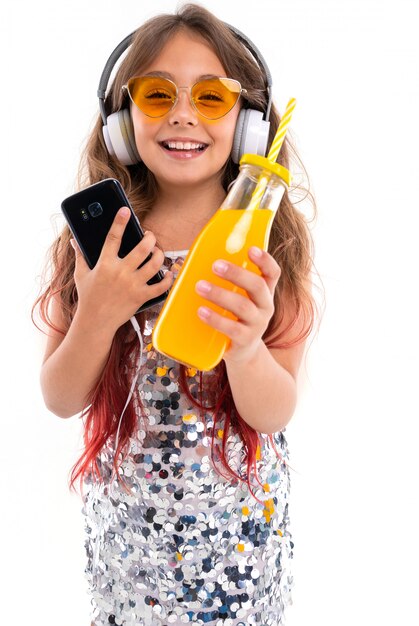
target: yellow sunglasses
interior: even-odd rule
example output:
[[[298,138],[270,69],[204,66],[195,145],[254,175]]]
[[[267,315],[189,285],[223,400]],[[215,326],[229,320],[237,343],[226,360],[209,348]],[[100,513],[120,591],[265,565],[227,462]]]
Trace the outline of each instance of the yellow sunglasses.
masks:
[[[164,77],[152,76],[138,76],[130,78],[127,83],[121,88],[127,92],[132,102],[146,115],[153,118],[161,117],[167,114],[177,103],[180,88],[189,90],[191,104],[199,114],[208,119],[215,120],[225,116],[236,104],[241,94],[246,93],[239,82],[233,79],[216,77],[203,79],[197,82],[191,87],[179,87],[172,81]]]

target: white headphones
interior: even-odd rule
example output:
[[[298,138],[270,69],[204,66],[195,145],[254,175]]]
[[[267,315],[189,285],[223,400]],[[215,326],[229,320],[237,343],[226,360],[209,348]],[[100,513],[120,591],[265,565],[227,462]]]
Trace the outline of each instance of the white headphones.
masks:
[[[118,44],[109,57],[101,76],[97,93],[99,100],[100,113],[104,124],[103,129],[103,136],[109,154],[117,158],[123,165],[132,165],[142,161],[136,146],[134,131],[129,109],[124,109],[107,116],[105,109],[106,88],[113,68],[119,58],[131,44],[135,31]],[[225,23],[228,28],[251,53],[266,76],[268,103],[265,114],[255,109],[242,109],[237,120],[231,155],[233,161],[238,164],[243,154],[247,153],[265,156],[270,128],[269,118],[272,101],[272,81],[269,69],[263,57],[257,48],[246,36],[233,26]]]

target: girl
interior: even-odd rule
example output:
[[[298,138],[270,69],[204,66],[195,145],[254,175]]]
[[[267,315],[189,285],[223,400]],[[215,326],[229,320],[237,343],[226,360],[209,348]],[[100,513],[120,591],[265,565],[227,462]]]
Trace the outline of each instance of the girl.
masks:
[[[285,606],[290,603],[292,543],[288,525],[289,475],[284,431],[295,410],[298,373],[306,340],[313,326],[315,305],[311,292],[311,238],[304,218],[285,193],[272,228],[268,252],[249,248],[249,258],[261,269],[261,276],[222,260],[212,270],[246,291],[249,298],[199,281],[196,288],[209,304],[195,313],[203,320],[232,339],[221,363],[212,372],[200,372],[177,363],[154,350],[150,337],[161,303],[137,315],[143,350],[129,320],[142,304],[170,288],[195,237],[219,207],[239,169],[231,157],[234,133],[241,108],[267,111],[267,75],[233,31],[202,7],[187,4],[174,15],[158,15],[139,28],[105,99],[106,116],[127,108],[138,158],[132,165],[122,163],[105,142],[100,117],[88,142],[82,163],[80,185],[92,184],[109,176],[120,180],[147,235],[123,260],[117,256],[128,215],[123,209],[116,216],[96,266],[90,270],[66,226],[52,247],[52,278],[36,303],[50,328],[41,375],[42,390],[47,408],[64,419],[82,411],[85,449],[72,470],[71,487],[80,479],[86,525],[87,578],[91,595],[93,625],[178,625],[187,623],[238,626],[283,624]],[[192,98],[191,87],[209,78],[225,77],[240,84],[227,111],[213,120],[205,116]],[[167,78],[177,86],[177,97],[158,115],[151,114],[139,92],[152,76],[159,99],[168,100]],[[270,112],[270,142],[280,121],[274,106]],[[235,314],[237,322],[221,316],[210,305],[217,304]],[[151,286],[146,283],[162,267],[166,272],[163,282]],[[289,142],[285,142],[278,161],[289,168]],[[133,398],[125,405],[138,367],[140,373]],[[136,269],[151,252],[152,258],[140,269]]]

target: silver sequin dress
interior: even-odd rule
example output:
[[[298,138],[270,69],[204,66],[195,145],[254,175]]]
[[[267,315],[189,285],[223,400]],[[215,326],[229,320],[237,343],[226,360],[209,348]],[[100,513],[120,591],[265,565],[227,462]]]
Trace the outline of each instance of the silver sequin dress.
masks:
[[[218,474],[212,466],[210,450],[213,423],[210,411],[201,415],[181,390],[178,382],[179,364],[154,350],[151,341],[153,324],[161,308],[161,304],[148,310],[140,374],[138,380],[141,399],[146,410],[147,430],[143,420],[130,444],[129,455],[119,469],[134,495],[129,495],[117,480],[105,485],[86,480],[82,508],[85,522],[86,576],[92,608],[91,621],[96,626],[179,626],[185,624],[220,626],[278,626],[284,624],[284,608],[292,603],[291,592],[293,581],[290,567],[293,545],[289,529],[288,506],[290,483],[289,468],[275,453],[267,435],[260,435],[261,444],[257,462],[258,476],[263,488],[253,479],[253,492],[264,504],[258,503],[249,492],[246,483],[230,482]],[[230,434],[226,454],[230,464],[242,477],[246,467],[240,437]],[[114,450],[109,442],[100,454],[99,464],[104,475],[111,476]],[[165,266],[176,274],[188,251],[166,253]],[[283,459],[288,460],[288,450],[284,432],[274,434],[276,449]],[[187,381],[193,397],[198,397],[199,372],[191,368],[187,373]],[[217,440],[221,445],[222,421],[217,421]]]

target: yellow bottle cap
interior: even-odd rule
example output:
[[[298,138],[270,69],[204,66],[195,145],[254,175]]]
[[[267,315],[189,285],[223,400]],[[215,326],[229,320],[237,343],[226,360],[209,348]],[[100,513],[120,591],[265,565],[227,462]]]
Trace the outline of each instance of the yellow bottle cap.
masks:
[[[289,186],[292,179],[292,177],[288,169],[287,169],[278,163],[272,162],[265,157],[253,154],[244,154],[240,160],[240,165],[246,164],[259,166],[269,171],[275,173],[279,177]]]

